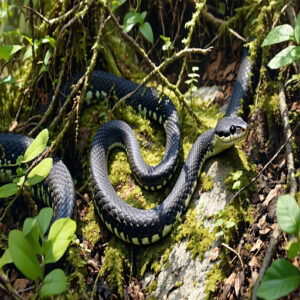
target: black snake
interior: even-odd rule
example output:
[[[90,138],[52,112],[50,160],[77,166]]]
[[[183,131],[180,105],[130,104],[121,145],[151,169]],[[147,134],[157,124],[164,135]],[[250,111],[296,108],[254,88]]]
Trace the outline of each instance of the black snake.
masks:
[[[166,131],[166,146],[164,158],[159,165],[151,167],[146,164],[141,155],[139,145],[133,131],[125,122],[117,120],[108,122],[100,127],[96,134],[91,148],[90,161],[90,171],[93,194],[97,210],[102,220],[111,231],[124,241],[136,244],[148,244],[158,240],[169,232],[177,219],[181,216],[187,206],[194,191],[202,166],[207,158],[218,153],[240,141],[245,137],[247,125],[242,119],[236,116],[242,98],[245,99],[249,90],[249,86],[251,65],[247,48],[245,48],[236,82],[226,116],[220,120],[215,128],[206,132],[199,137],[192,147],[174,187],[166,199],[153,209],[149,210],[136,209],[126,203],[118,196],[109,180],[107,168],[107,159],[109,151],[116,146],[124,148],[128,154],[131,167],[137,181],[146,189],[152,190],[161,188],[173,174],[179,160],[180,138],[180,132],[177,112],[172,102],[165,95],[161,100],[155,89],[143,87],[127,100],[128,104],[147,116],[163,125]],[[52,169],[43,184],[33,190],[34,194],[54,209],[54,220],[63,217],[72,217],[74,208],[75,196],[73,181],[68,169],[59,159],[55,157]],[[1,133],[0,138],[0,183],[13,176],[16,169],[4,167],[7,163],[14,163],[17,157],[25,151],[33,139],[19,135]],[[94,97],[100,90],[109,93],[112,89],[119,99],[137,88],[138,84],[101,71],[94,71],[90,84]],[[65,85],[65,91],[69,91],[72,84],[77,81],[80,76],[76,76]]]

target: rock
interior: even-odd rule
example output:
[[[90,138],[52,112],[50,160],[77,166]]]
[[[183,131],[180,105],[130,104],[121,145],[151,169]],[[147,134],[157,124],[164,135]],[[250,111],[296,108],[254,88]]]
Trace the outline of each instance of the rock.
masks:
[[[176,244],[170,254],[169,259],[169,264],[168,268],[162,267],[161,271],[156,276],[148,272],[142,281],[142,285],[144,288],[148,286],[156,280],[157,286],[150,296],[154,295],[159,299],[205,299],[206,274],[212,268],[215,263],[220,263],[217,261],[210,262],[210,252],[217,246],[218,241],[213,242],[209,250],[205,253],[201,262],[197,256],[193,259],[190,251],[185,249],[187,241],[183,240],[180,245]],[[214,215],[220,210],[224,209],[226,205],[229,201],[232,195],[226,189],[224,181],[229,172],[232,167],[224,165],[224,159],[220,158],[213,158],[206,163],[204,170],[208,176],[212,176],[214,184],[211,191],[203,192],[199,197],[198,189],[191,200],[197,209],[202,209],[205,215]],[[213,220],[210,218],[205,221],[205,226],[213,227]]]
[[[201,87],[196,91],[193,94],[193,96],[197,104],[197,101],[201,101],[208,102],[208,101],[212,102],[219,96],[219,92],[222,90],[220,86],[214,85],[213,86],[209,86]]]

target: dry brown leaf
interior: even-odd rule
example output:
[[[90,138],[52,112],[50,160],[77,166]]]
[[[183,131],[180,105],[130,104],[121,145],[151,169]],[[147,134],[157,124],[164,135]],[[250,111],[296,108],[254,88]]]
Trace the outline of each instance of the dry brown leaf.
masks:
[[[274,198],[278,196],[280,192],[282,186],[280,185],[276,185],[274,189],[271,190],[265,200],[262,205],[264,206],[268,206],[269,202]]]
[[[16,279],[14,283],[14,288],[17,290],[21,290],[25,289],[28,284],[30,281],[30,280],[23,278],[18,278],[20,279]]]
[[[259,268],[260,266],[260,264],[256,256],[253,256],[249,262],[248,265],[253,268]]]
[[[267,224],[266,223],[266,220],[267,214],[266,214],[262,216],[259,220],[257,224],[257,226],[260,228],[258,229],[262,229],[263,225]]]
[[[260,249],[263,243],[260,239],[258,239],[251,249],[250,252],[254,252],[259,249]]]
[[[266,227],[266,228],[259,230],[259,234],[261,235],[265,235],[269,233],[271,230],[271,228],[270,227]]]
[[[216,260],[218,257],[220,252],[220,248],[216,247],[210,252],[210,260],[211,262],[216,261]]]
[[[241,272],[237,272],[239,273],[237,274],[234,286],[234,288],[236,296],[239,296],[240,289],[244,281],[244,273],[243,271],[239,271]]]

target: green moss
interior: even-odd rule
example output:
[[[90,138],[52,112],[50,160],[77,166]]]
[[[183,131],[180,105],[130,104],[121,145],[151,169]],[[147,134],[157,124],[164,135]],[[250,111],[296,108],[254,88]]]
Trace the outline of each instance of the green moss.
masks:
[[[193,260],[198,254],[200,260],[202,260],[204,254],[208,249],[211,245],[215,238],[214,234],[210,232],[210,227],[203,227],[203,219],[198,219],[197,216],[198,213],[196,208],[193,209],[189,209],[186,214],[186,221],[182,224],[180,226],[179,232],[177,236],[177,242],[180,242],[183,238],[187,238],[186,248],[191,251],[192,256]]]
[[[104,252],[105,259],[103,264],[100,270],[100,276],[105,276],[111,289],[117,291],[119,295],[123,298],[124,278],[125,271],[130,267],[129,259],[130,253],[128,246],[122,242],[113,237],[109,242]]]
[[[87,294],[87,288],[86,279],[88,274],[87,263],[87,258],[86,258],[84,253],[80,248],[75,246],[76,247],[69,247],[67,251],[67,256],[66,260],[68,266],[71,266],[71,272],[67,277],[69,283],[69,287],[68,294],[74,292],[79,293],[77,294],[82,295]]]
[[[202,186],[202,187],[204,191],[208,191],[212,190],[213,186],[213,181],[211,176],[207,176],[205,172],[204,171],[201,175],[201,179],[200,179]]]
[[[96,244],[100,237],[100,228],[96,218],[95,217],[95,211],[94,204],[91,200],[87,215],[84,217],[83,221],[78,224],[78,230],[84,238],[85,239],[93,246]]]
[[[145,292],[146,290],[146,293],[150,294],[152,292],[156,290],[157,286],[157,282],[155,279],[150,285],[146,287]]]
[[[217,289],[217,283],[224,279],[225,277],[225,276],[222,270],[218,265],[219,264],[214,264],[214,265],[210,271],[208,273],[207,271],[206,280],[205,295],[205,299],[211,299],[210,294],[216,291]]]

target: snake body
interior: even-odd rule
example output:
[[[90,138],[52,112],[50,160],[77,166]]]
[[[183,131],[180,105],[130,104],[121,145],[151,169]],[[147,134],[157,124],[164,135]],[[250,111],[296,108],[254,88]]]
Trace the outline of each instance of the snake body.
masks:
[[[166,131],[166,146],[164,158],[159,165],[152,167],[148,166],[142,158],[137,140],[132,130],[125,122],[117,120],[108,122],[100,127],[96,134],[91,148],[90,163],[91,182],[95,204],[98,212],[102,220],[111,231],[124,241],[136,244],[146,244],[154,242],[166,235],[187,207],[196,186],[201,169],[206,159],[228,148],[245,137],[247,125],[242,119],[235,116],[241,101],[247,94],[250,80],[248,50],[245,48],[243,57],[237,80],[226,117],[220,120],[215,128],[206,132],[199,137],[193,145],[183,166],[180,174],[171,192],[163,202],[151,210],[144,210],[133,208],[117,196],[112,185],[109,180],[107,168],[107,158],[111,149],[117,146],[125,149],[128,154],[130,164],[137,181],[148,190],[160,189],[173,174],[179,160],[180,136],[179,124],[177,112],[172,102],[165,95],[161,100],[155,89],[143,87],[127,99],[127,103],[142,113],[163,125]],[[51,205],[54,209],[54,219],[72,216],[75,202],[75,195],[72,177],[67,169],[59,159],[55,158],[53,167],[41,187],[34,189],[34,193],[44,201],[46,205]],[[16,171],[12,168],[3,167],[8,163],[14,163],[19,154],[23,154],[33,139],[18,135],[10,134],[0,134],[0,183],[11,176]],[[90,84],[94,98],[99,98],[99,92],[104,90],[107,94],[113,91],[117,98],[121,98],[136,89],[138,84],[101,71],[94,71]],[[72,78],[65,86],[63,92],[68,93],[72,84],[80,78],[80,74]]]

